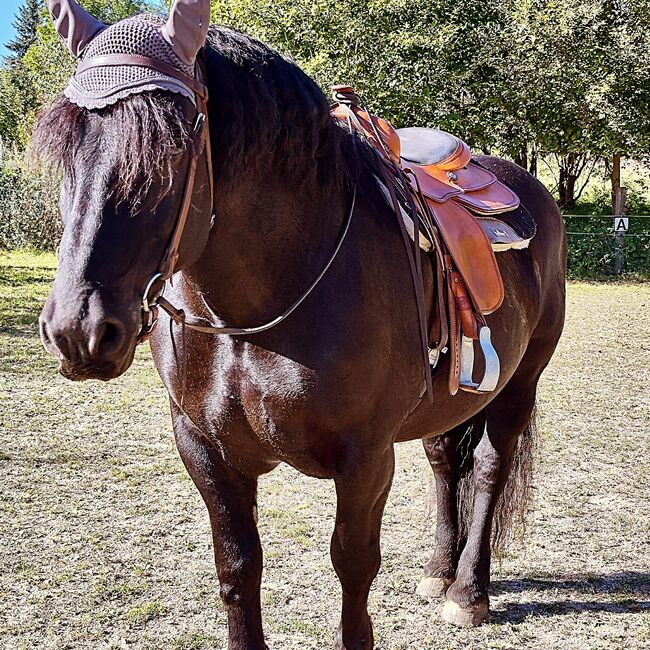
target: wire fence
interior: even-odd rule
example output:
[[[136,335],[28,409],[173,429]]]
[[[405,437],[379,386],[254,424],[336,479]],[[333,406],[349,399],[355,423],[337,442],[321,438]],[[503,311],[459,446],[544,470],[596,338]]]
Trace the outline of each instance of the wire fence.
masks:
[[[568,269],[568,277],[581,278],[601,278],[620,274],[633,275],[643,279],[650,279],[650,215],[567,215],[564,216],[569,254]]]

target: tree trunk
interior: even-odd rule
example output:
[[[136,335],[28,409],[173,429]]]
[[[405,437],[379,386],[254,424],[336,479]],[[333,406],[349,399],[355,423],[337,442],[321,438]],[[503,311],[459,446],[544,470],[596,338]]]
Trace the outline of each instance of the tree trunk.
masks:
[[[514,157],[514,162],[518,165],[524,169],[528,169],[528,157],[526,148],[522,148]]]
[[[537,177],[538,170],[537,168],[538,162],[538,158],[537,151],[534,147],[531,151],[529,165],[529,172],[535,177]]]
[[[571,210],[575,208],[576,201],[575,196],[575,188],[578,175],[577,170],[577,155],[572,153],[562,157],[559,160],[560,169],[559,170],[559,183],[558,187],[559,195],[559,207],[564,210]]]
[[[616,215],[617,203],[617,199],[621,185],[621,153],[614,153],[612,160],[613,163],[610,177],[611,181],[612,211],[612,215]]]

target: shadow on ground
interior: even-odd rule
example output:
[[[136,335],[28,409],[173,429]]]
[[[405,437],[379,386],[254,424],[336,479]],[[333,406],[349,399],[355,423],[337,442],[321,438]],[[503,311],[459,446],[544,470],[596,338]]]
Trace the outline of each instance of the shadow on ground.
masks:
[[[527,599],[534,592],[552,592],[558,596],[557,600],[537,601],[529,601],[525,604],[509,603],[502,610],[497,606],[491,610],[491,620],[495,623],[519,623],[530,617],[544,617],[585,612],[629,613],[650,610],[650,572],[619,572],[610,574],[597,576],[592,575],[574,576],[568,579],[550,579],[498,580],[491,583],[491,591],[494,595],[528,593]],[[593,595],[594,599],[575,599],[575,594]],[[571,596],[567,598],[562,598],[562,592],[570,592]]]

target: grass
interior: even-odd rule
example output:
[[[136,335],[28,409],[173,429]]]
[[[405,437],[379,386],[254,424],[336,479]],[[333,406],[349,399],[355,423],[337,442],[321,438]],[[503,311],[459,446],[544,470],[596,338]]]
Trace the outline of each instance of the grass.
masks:
[[[0,648],[120,648],[190,650],[225,648],[227,641],[225,614],[219,600],[207,514],[173,447],[166,400],[146,348],[138,352],[133,368],[115,382],[72,384],[57,375],[54,361],[42,351],[35,322],[53,276],[54,256],[25,253],[0,256]],[[493,571],[491,623],[476,629],[454,629],[438,621],[435,606],[421,602],[413,592],[432,546],[432,523],[425,513],[431,473],[417,442],[398,446],[396,476],[384,519],[382,568],[370,595],[378,650],[436,648],[456,650],[640,650],[650,647],[650,464],[647,459],[650,440],[650,284],[571,283],[569,287],[566,333],[540,387],[543,447],[536,483],[536,507],[525,546],[513,546]],[[341,591],[327,556],[335,509],[333,484],[304,477],[284,466],[262,480],[259,492],[260,531],[266,553],[263,586],[264,619],[270,648],[287,650],[332,647]]]

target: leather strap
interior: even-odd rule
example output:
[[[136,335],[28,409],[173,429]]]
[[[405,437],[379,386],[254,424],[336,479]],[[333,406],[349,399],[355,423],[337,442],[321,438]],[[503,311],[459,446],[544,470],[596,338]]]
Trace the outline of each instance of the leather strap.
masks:
[[[327,263],[306,291],[277,317],[259,326],[243,327],[234,327],[218,326],[195,319],[188,319],[184,311],[175,307],[161,295],[157,300],[157,305],[166,312],[175,321],[190,329],[208,334],[233,336],[257,334],[268,330],[280,324],[303,303],[316,287],[329,269],[336,258],[348,233],[356,205],[356,199],[357,191],[355,187],[350,208],[346,220],[344,221],[332,254]]]
[[[184,73],[173,66],[157,59],[140,55],[130,54],[119,54],[115,55],[107,55],[96,57],[81,61],[76,70],[76,75],[80,74],[92,68],[101,67],[115,67],[132,66],[148,68],[176,79],[180,81],[190,89],[199,97],[207,101],[208,97],[208,91],[206,86],[196,79]]]
[[[458,317],[455,299],[452,286],[452,275],[454,271],[453,263],[449,254],[444,254],[445,266],[445,274],[447,281],[447,294],[449,314],[450,358],[449,379],[449,391],[451,396],[455,395],[458,391],[460,383],[461,359],[461,323]]]
[[[179,256],[180,245],[191,207],[194,193],[198,158],[205,153],[212,200],[214,196],[213,176],[207,101],[207,89],[204,95],[197,95],[197,118],[201,123],[195,125],[195,128],[201,128],[200,143],[190,161],[186,178],[181,205],[175,228],[159,270],[161,274],[161,280],[165,281],[171,278],[174,273]],[[197,77],[202,78],[201,64],[197,63]],[[201,87],[206,88],[201,81],[196,81]]]
[[[178,261],[180,245],[192,202],[195,184],[197,165],[197,160],[196,156],[192,156],[187,173],[180,210],[172,236],[164,257],[159,267],[159,273],[161,273],[161,281],[168,281],[173,275]]]
[[[171,237],[157,271],[150,280],[143,296],[143,325],[138,338],[138,344],[148,340],[156,324],[156,308],[162,297],[160,294],[165,284],[174,274],[179,257],[180,246],[192,203],[195,187],[196,174],[199,158],[204,154],[210,186],[211,200],[214,200],[214,187],[208,114],[208,90],[203,82],[204,78],[201,59],[197,56],[196,71],[196,79],[191,78],[175,68],[157,60],[137,55],[112,55],[114,56],[96,57],[84,62],[77,71],[104,65],[145,65],[179,79],[183,83],[192,82],[190,87],[196,91],[197,114],[194,128],[200,130],[198,143],[194,150],[188,166],[179,210]],[[149,292],[154,292],[154,286],[160,286],[156,299],[150,303]],[[214,210],[213,204],[211,210],[212,214]]]
[[[400,205],[394,188],[401,178],[405,180],[402,186],[402,194],[409,197],[411,196],[407,189],[408,183],[401,172],[388,158],[379,157],[379,167],[384,177],[384,183],[388,190],[400,229],[411,273],[415,295],[418,318],[418,324],[425,377],[426,390],[429,401],[433,402],[433,391],[428,349],[428,335],[426,321],[426,313],[420,252],[418,243],[419,223],[418,212],[409,200],[414,226],[414,245],[412,248],[411,239],[401,216]],[[377,156],[380,156],[379,152],[373,148]]]

